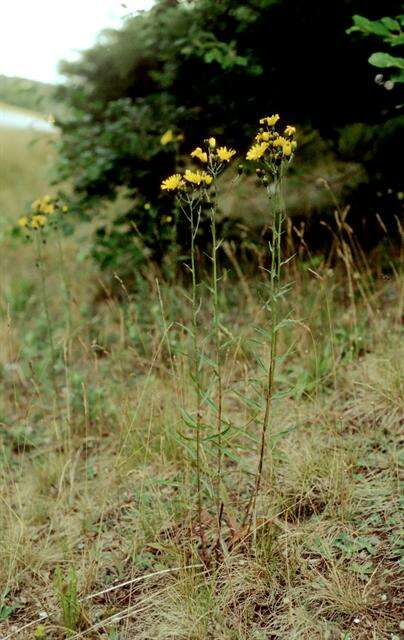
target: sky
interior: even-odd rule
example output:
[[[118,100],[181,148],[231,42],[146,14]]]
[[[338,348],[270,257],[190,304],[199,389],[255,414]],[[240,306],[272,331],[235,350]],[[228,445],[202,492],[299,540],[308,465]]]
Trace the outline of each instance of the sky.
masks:
[[[61,80],[57,70],[59,59],[76,59],[78,51],[88,48],[96,41],[97,35],[102,29],[110,27],[119,27],[122,17],[140,10],[147,10],[153,4],[153,0],[0,0],[0,75],[16,76],[55,83]]]

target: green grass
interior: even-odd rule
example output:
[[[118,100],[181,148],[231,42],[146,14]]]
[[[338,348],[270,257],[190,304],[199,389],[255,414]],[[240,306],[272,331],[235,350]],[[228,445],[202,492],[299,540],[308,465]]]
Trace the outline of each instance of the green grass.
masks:
[[[7,234],[8,225],[2,224],[0,297],[0,636],[22,631],[15,638],[91,637],[136,639],[244,640],[273,638],[302,640],[317,639],[386,640],[400,635],[399,436],[403,409],[401,319],[403,297],[398,278],[369,280],[358,266],[355,278],[355,314],[341,265],[330,271],[324,261],[289,263],[287,277],[295,282],[284,308],[294,320],[281,333],[278,387],[273,409],[271,446],[274,463],[273,478],[265,471],[252,527],[247,540],[241,523],[257,463],[258,428],[254,416],[264,408],[262,361],[266,361],[268,348],[255,328],[266,328],[258,293],[259,276],[242,281],[229,274],[220,299],[225,344],[223,369],[224,411],[231,428],[226,437],[225,478],[226,512],[222,527],[223,546],[221,559],[208,570],[201,565],[195,509],[195,463],[190,430],[184,424],[184,410],[194,406],[187,353],[190,315],[183,284],[156,284],[157,270],[135,292],[120,283],[113,291],[86,256],[82,230],[63,243],[65,274],[70,294],[69,325],[58,248],[52,234],[43,246],[50,319],[57,355],[55,373],[58,401],[54,397],[49,340],[34,246]],[[20,133],[9,135],[5,186],[1,193],[1,206],[10,222],[37,195],[47,191],[47,164],[38,147],[27,148]],[[208,464],[215,451],[207,441],[204,446],[204,525],[208,548],[215,545],[215,521]],[[201,325],[208,328],[211,316],[205,306],[201,312]],[[214,407],[205,405],[203,419],[214,422]],[[215,352],[209,337],[203,342],[207,359]],[[353,317],[357,339],[352,349]]]

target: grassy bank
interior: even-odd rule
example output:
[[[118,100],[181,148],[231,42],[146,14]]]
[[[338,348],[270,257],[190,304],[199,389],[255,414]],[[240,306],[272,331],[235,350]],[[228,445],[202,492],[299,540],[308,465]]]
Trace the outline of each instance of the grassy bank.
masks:
[[[331,268],[325,259],[312,259],[304,247],[295,247],[299,257],[289,263],[284,278],[293,286],[281,305],[286,322],[280,336],[277,381],[269,435],[270,465],[266,466],[252,524],[246,527],[245,514],[256,468],[269,350],[265,334],[268,323],[263,304],[263,273],[249,279],[225,272],[220,285],[221,337],[224,343],[222,377],[226,423],[223,480],[226,508],[222,516],[219,552],[216,538],[212,462],[216,454],[215,442],[207,437],[202,443],[202,527],[209,562],[201,563],[201,540],[195,497],[196,467],[193,423],[194,390],[189,352],[191,320],[186,282],[164,283],[153,265],[135,292],[117,277],[113,287],[87,258],[81,231],[60,246],[54,233],[38,245],[8,236],[4,225],[1,254],[0,379],[2,390],[0,413],[1,496],[0,505],[0,635],[19,638],[204,639],[390,639],[400,635],[399,432],[403,409],[401,324],[403,295],[394,265],[382,270],[375,255],[372,271],[364,261],[354,262],[349,284],[342,259]],[[18,155],[20,182],[11,164],[1,204],[12,215],[45,188],[44,166],[39,146],[28,152],[22,144]],[[204,425],[214,423],[216,411],[210,372],[214,349],[209,306],[203,303],[200,318],[205,400],[201,412]],[[21,190],[22,152],[29,156]],[[201,286],[202,300],[208,300],[208,287]]]
[[[0,225],[17,218],[38,195],[50,191],[49,183],[51,175],[53,161],[55,157],[54,149],[52,143],[55,137],[32,131],[5,128],[0,127]]]

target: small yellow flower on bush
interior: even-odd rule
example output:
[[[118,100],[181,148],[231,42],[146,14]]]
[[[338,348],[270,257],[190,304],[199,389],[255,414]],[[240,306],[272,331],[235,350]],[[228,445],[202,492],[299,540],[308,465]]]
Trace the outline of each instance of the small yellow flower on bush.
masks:
[[[208,159],[208,157],[207,153],[203,151],[201,147],[198,147],[191,153],[191,157],[195,157],[199,159],[201,162],[206,163],[207,163]]]
[[[179,189],[184,186],[184,182],[182,176],[179,174],[173,174],[173,175],[164,180],[161,184],[161,188],[162,190],[173,191]]]
[[[217,148],[217,154],[220,160],[225,162],[229,162],[236,153],[237,152],[233,149],[229,149],[225,146]]]
[[[265,142],[261,142],[252,146],[248,151],[246,156],[247,160],[257,160],[261,158],[265,153],[269,146],[269,143]]]
[[[280,119],[280,118],[279,114],[273,114],[273,115],[260,119],[260,124],[265,124],[271,127],[276,125],[276,124]]]
[[[215,149],[216,145],[216,139],[214,137],[210,137],[208,140],[209,147],[212,149]]]
[[[174,135],[172,130],[170,129],[163,134],[160,140],[162,146],[163,145],[164,146],[170,143],[174,140]]]

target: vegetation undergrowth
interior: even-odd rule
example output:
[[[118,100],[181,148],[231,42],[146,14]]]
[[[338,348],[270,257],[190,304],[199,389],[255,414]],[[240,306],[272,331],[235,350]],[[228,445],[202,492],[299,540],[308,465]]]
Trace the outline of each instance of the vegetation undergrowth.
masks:
[[[217,175],[226,169],[234,153],[211,138],[192,153],[205,167],[172,176],[162,186],[178,194],[190,240],[182,279],[166,284],[153,262],[134,293],[117,273],[114,289],[78,251],[73,238],[59,239],[66,212],[57,198],[42,198],[21,222],[22,234],[28,227],[36,242],[25,244],[22,256],[20,238],[10,236],[4,244],[1,279],[0,374],[3,391],[0,409],[1,476],[0,523],[0,633],[6,638],[235,638],[358,639],[399,637],[400,518],[399,441],[403,407],[401,326],[403,298],[398,261],[391,251],[391,264],[382,268],[365,261],[338,206],[332,258],[311,255],[305,241],[286,224],[280,186],[292,152],[293,127],[283,137],[275,133],[276,117],[265,118],[246,159],[256,163],[257,177],[269,196],[272,232],[262,255],[262,268],[254,277],[246,276],[234,253],[234,272],[220,263],[221,240],[215,236]],[[193,242],[202,206],[209,210],[212,238],[208,267]]]

